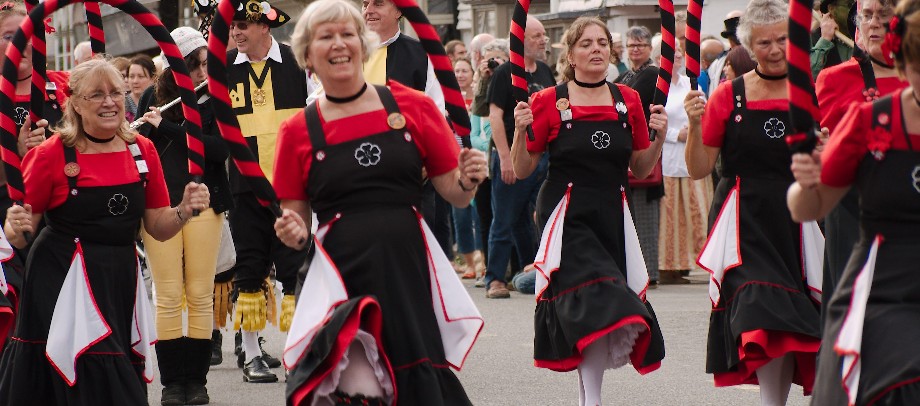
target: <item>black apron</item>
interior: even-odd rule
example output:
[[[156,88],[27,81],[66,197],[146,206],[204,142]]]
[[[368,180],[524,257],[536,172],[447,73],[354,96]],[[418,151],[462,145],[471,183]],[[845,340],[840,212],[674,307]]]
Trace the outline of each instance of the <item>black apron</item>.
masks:
[[[860,198],[860,239],[852,251],[852,255],[827,306],[826,324],[812,405],[847,405],[847,395],[841,383],[842,359],[833,348],[852,302],[854,282],[865,264],[874,238],[880,234],[883,240],[878,249],[873,280],[865,314],[860,358],[861,371],[856,404],[905,405],[920,403],[920,349],[917,339],[920,335],[920,325],[915,321],[920,309],[920,279],[916,278],[920,258],[920,166],[920,152],[907,134],[902,116],[901,125],[909,150],[888,150],[879,160],[868,152],[860,164],[854,186]],[[892,123],[880,124],[878,118],[883,113],[891,117],[892,99],[901,93],[897,92],[873,102],[873,130],[880,126],[890,131]]]
[[[322,225],[331,224],[322,245],[341,275],[349,297],[374,296],[380,304],[383,322],[382,331],[384,348],[395,374],[399,405],[470,405],[462,386],[445,361],[444,349],[432,303],[427,251],[415,209],[420,201],[422,160],[411,135],[403,129],[395,129],[332,145],[327,144],[317,109],[314,103],[307,107],[305,116],[313,150],[307,190],[311,205]],[[389,89],[382,86],[374,86],[388,115],[399,114],[399,109]],[[297,370],[308,376],[318,371]],[[309,287],[305,286],[302,294],[309,294]]]
[[[650,328],[651,343],[645,354],[637,354],[639,362],[634,367],[638,370],[657,364],[664,356],[664,344],[654,310],[627,286],[624,227],[623,194],[628,187],[627,172],[632,152],[633,132],[629,124],[624,98],[616,85],[608,83],[614,106],[618,113],[618,120],[596,121],[571,120],[571,112],[560,112],[562,120],[557,137],[548,145],[549,165],[547,177],[538,195],[537,212],[539,224],[547,227],[553,211],[571,185],[570,200],[565,216],[560,269],[553,274],[547,287],[539,296],[535,314],[535,358],[537,366],[562,371],[573,370],[583,358],[575,344],[589,336],[606,331],[626,317],[640,316]],[[567,83],[556,85],[557,101],[568,97]]]
[[[739,183],[739,206],[738,223],[742,264],[725,272],[721,285],[721,298],[712,311],[708,336],[707,373],[738,373],[739,349],[741,333],[760,330],[794,333],[802,337],[820,337],[818,305],[811,300],[803,275],[800,225],[792,221],[786,202],[786,191],[794,179],[790,169],[791,153],[785,141],[786,132],[793,130],[788,111],[751,110],[747,108],[744,79],[740,77],[732,81],[732,97],[733,109],[729,116],[721,152],[723,163],[723,176],[716,189],[709,216],[710,233],[732,189]],[[798,370],[794,382],[810,390],[812,379]],[[751,375],[726,384],[742,384],[755,373],[749,370]],[[809,368],[806,364],[796,368]]]
[[[146,173],[141,172],[139,181],[121,185],[77,188],[75,176],[68,178],[70,193],[62,205],[48,211],[44,217],[47,225],[34,242],[28,258],[16,329],[0,363],[0,403],[11,404],[141,404],[146,404],[146,386],[142,376],[144,363],[132,350],[131,333],[137,282],[137,260],[134,243],[146,207],[145,198]],[[82,245],[87,273],[96,304],[112,331],[109,336],[90,347],[76,362],[77,380],[75,387],[70,387],[52,367],[45,355],[45,346],[56,302],[74,255],[77,238]],[[65,147],[65,162],[77,162],[75,149]],[[32,366],[26,369],[16,368],[15,364]],[[134,161],[143,160],[138,153]]]

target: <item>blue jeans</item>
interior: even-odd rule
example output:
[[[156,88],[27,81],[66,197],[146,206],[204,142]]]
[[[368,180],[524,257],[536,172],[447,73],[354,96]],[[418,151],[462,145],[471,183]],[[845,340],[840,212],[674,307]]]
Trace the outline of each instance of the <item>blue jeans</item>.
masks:
[[[531,271],[529,272],[521,272],[517,274],[512,278],[512,282],[515,288],[519,293],[526,294],[535,294],[535,282],[537,271]]]
[[[533,214],[537,196],[545,178],[548,164],[548,155],[544,153],[535,171],[527,178],[508,185],[501,180],[500,160],[497,151],[492,151],[492,202],[493,216],[489,239],[489,252],[485,282],[486,288],[494,279],[505,283],[505,275],[510,259],[512,248],[516,249],[517,254],[522,265],[531,263],[536,255],[537,240]]]
[[[460,254],[468,254],[477,250],[481,250],[482,246],[480,235],[480,227],[479,216],[473,203],[471,203],[467,208],[461,209],[452,206],[452,212],[455,235],[455,240],[457,244],[457,249]]]

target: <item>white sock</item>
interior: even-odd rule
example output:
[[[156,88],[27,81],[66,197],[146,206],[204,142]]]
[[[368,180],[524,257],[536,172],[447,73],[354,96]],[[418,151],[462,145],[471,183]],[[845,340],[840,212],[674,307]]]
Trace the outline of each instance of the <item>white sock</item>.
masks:
[[[608,343],[608,336],[603,336],[583,350],[583,360],[578,366],[579,377],[582,384],[582,390],[584,394],[584,400],[581,404],[585,406],[601,406],[601,392],[603,377],[607,363],[609,346]]]
[[[581,375],[581,371],[579,368],[577,371],[577,375],[578,381],[577,381],[579,397],[579,406],[585,406],[585,393],[584,386]]]
[[[248,363],[257,356],[261,356],[261,351],[258,340],[259,334],[258,330],[257,332],[242,331],[242,348],[245,353],[245,362]]]
[[[791,385],[794,372],[794,360],[791,354],[787,354],[783,356],[772,360],[756,370],[757,377],[759,382],[761,399],[761,406],[781,406],[786,404]]]

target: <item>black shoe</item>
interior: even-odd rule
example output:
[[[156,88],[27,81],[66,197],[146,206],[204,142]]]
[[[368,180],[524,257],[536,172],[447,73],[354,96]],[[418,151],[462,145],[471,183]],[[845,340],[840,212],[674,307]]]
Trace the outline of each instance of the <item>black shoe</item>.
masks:
[[[235,346],[234,349],[234,353],[235,355],[239,355],[242,351],[242,336],[240,331],[239,330],[235,332],[234,338],[234,342]]]
[[[237,354],[237,367],[239,368],[243,368],[245,361],[245,352],[242,351]]]
[[[209,365],[219,365],[223,362],[222,348],[222,333],[218,330],[213,330],[212,334],[211,343],[211,352]]]
[[[271,372],[268,366],[262,358],[261,356],[257,356],[247,363],[243,369],[243,376],[244,382],[261,383],[277,382],[278,380],[277,376]]]
[[[161,403],[162,406],[182,406],[186,404],[186,396],[185,387],[179,384],[174,384],[162,388]]]
[[[190,405],[204,405],[209,404],[210,399],[205,386],[200,384],[188,383],[185,388],[185,392],[186,400],[185,404]]]
[[[277,368],[281,367],[282,363],[280,360],[268,354],[262,347],[262,346],[266,339],[259,337],[259,345],[261,352],[261,357],[270,368]]]

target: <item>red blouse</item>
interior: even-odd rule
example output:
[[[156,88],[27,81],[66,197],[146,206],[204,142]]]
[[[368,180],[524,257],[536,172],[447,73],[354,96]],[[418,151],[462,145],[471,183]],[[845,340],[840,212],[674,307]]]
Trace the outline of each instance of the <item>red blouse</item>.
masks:
[[[56,134],[30,151],[24,157],[22,166],[25,189],[25,202],[32,205],[33,213],[42,213],[60,206],[65,202],[69,193],[68,181],[64,171],[65,162],[63,146],[60,136]],[[77,187],[87,187],[108,186],[132,183],[141,180],[134,159],[127,147],[124,151],[98,154],[83,154],[77,151],[76,158],[80,171],[77,181]],[[136,141],[148,166],[146,193],[146,208],[157,208],[169,206],[169,199],[159,157],[153,143],[143,136],[137,136]]]
[[[719,85],[711,96],[702,118],[702,140],[704,145],[721,148],[723,144],[728,121],[734,108],[732,99],[733,94],[731,81],[726,81]],[[776,111],[788,111],[790,102],[786,99],[771,99],[767,100],[746,100],[746,106],[747,110]]]
[[[851,106],[839,125],[835,134],[829,141],[822,154],[822,163],[821,182],[832,187],[845,187],[851,185],[855,180],[859,165],[869,151],[893,149],[898,150],[909,150],[908,145],[905,139],[902,123],[903,118],[901,114],[901,99],[903,88],[893,93],[891,125],[891,132],[873,131],[872,126],[873,119],[871,102]],[[920,150],[920,135],[910,134],[911,142],[915,150]]]
[[[420,92],[393,81],[388,81],[388,85],[406,121],[405,130],[411,134],[429,176],[434,177],[447,173],[458,166],[459,148],[445,118],[429,97]],[[313,154],[305,119],[305,112],[302,110],[284,121],[279,128],[276,148],[273,185],[280,200],[310,200],[306,193]],[[332,145],[350,141],[391,130],[387,123],[387,112],[382,109],[355,115],[327,122],[322,116],[322,112],[317,105],[327,143]]]
[[[557,137],[561,124],[560,114],[556,107],[556,88],[554,86],[542,90],[532,95],[530,102],[534,117],[534,122],[532,126],[534,133],[534,141],[527,139],[527,150],[531,152],[543,152],[547,150],[547,145]],[[632,145],[633,151],[643,150],[651,146],[648,138],[648,128],[639,94],[634,90],[624,85],[617,84],[626,104],[628,121],[632,129]],[[588,121],[618,120],[618,113],[612,104],[605,106],[598,105],[592,106],[571,106],[573,120]]]
[[[863,93],[864,89],[864,80],[859,66],[855,58],[848,61],[826,69],[819,74],[816,83],[816,92],[821,115],[821,126],[828,128],[833,136],[844,115],[852,104],[860,104],[866,101],[866,97]],[[890,77],[886,78],[877,78],[876,83],[880,97],[889,94],[896,90],[907,86],[907,82],[897,77]]]

